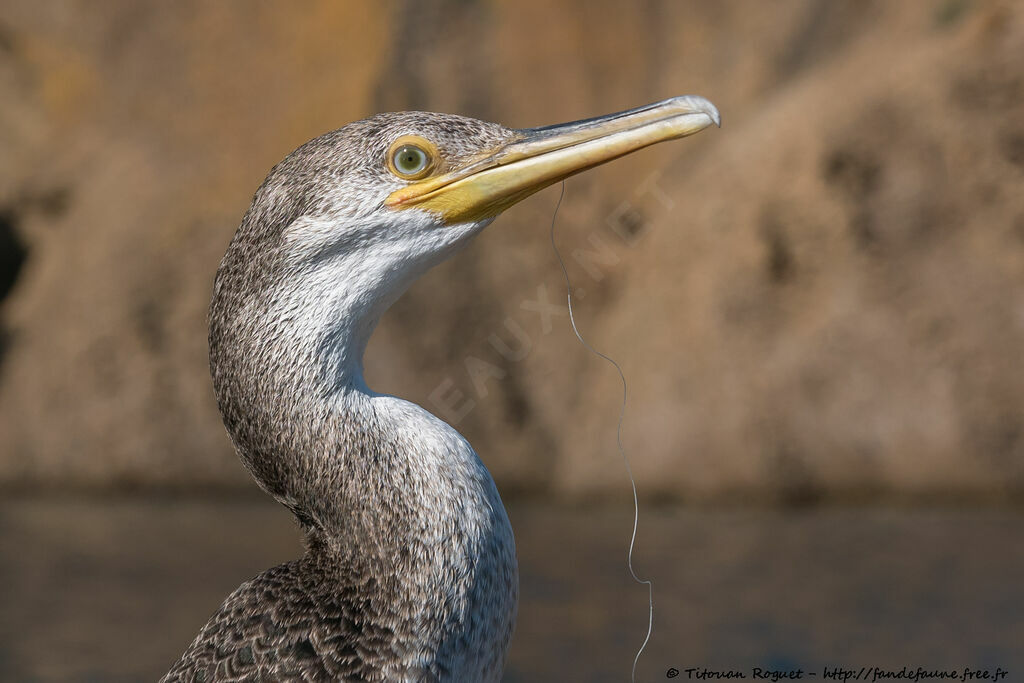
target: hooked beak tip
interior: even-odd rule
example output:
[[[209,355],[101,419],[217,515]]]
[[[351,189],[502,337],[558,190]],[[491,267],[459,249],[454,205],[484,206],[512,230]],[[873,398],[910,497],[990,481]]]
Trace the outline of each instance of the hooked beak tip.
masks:
[[[721,128],[721,116],[717,108],[708,100],[702,97],[690,95],[672,98],[679,106],[690,110],[695,113],[704,113],[717,127]]]

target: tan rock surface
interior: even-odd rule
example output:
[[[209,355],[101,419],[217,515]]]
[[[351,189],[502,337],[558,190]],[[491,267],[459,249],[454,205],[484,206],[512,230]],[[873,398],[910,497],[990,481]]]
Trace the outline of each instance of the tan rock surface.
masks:
[[[724,128],[638,154],[570,181],[558,219],[558,240],[579,289],[578,321],[592,343],[620,360],[632,384],[624,437],[642,493],[706,498],[734,493],[801,499],[889,490],[900,495],[980,492],[1001,497],[1024,489],[1024,10],[1013,2],[887,2],[549,3],[173,3],[39,3],[10,1],[0,21],[0,224],[6,273],[17,276],[0,309],[5,332],[0,381],[0,482],[6,486],[250,486],[220,426],[206,371],[205,313],[213,271],[256,187],[270,166],[306,139],[378,110],[415,108],[458,112],[515,126],[539,125],[611,111],[680,93],[705,94],[723,110]],[[511,210],[466,252],[428,275],[385,318],[367,357],[370,383],[454,418],[506,490],[624,495],[629,487],[614,448],[617,376],[576,344],[563,311],[542,319],[540,298],[560,306],[565,291],[546,233],[558,191],[553,188]],[[16,269],[18,241],[28,256]]]

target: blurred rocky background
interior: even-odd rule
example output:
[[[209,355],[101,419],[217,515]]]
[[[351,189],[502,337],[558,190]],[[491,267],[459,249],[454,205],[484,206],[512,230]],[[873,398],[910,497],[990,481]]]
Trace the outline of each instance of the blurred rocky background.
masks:
[[[305,140],[379,110],[445,110],[525,128],[606,113],[682,93],[704,94],[723,112],[723,128],[645,151],[569,181],[556,227],[578,294],[578,321],[591,343],[621,361],[631,385],[624,435],[642,497],[811,501],[872,496],[1019,498],[1024,483],[1024,5],[998,0],[621,2],[179,2],[5,0],[0,15],[0,488],[11,489],[254,489],[223,432],[208,380],[205,318],[213,272],[256,187],[272,165]],[[367,356],[370,385],[414,400],[458,426],[490,465],[505,495],[625,496],[629,489],[614,446],[619,394],[616,374],[577,344],[568,326],[560,271],[547,239],[557,186],[510,210],[468,250],[418,283],[384,319]]]

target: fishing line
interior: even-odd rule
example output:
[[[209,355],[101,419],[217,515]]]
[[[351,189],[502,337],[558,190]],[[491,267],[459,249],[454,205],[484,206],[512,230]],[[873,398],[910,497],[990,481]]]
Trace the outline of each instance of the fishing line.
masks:
[[[616,434],[617,446],[631,482],[634,506],[634,516],[632,534],[627,559],[627,566],[630,574],[634,581],[648,587],[649,609],[649,617],[646,635],[633,660],[631,682],[635,683],[637,664],[651,637],[653,624],[653,582],[649,579],[641,579],[633,568],[633,553],[637,534],[639,513],[637,488],[630,462],[622,443],[622,429],[627,401],[627,382],[620,365],[610,357],[591,346],[583,337],[579,331],[574,317],[572,287],[566,265],[555,243],[555,226],[557,214],[565,194],[565,180],[561,184],[561,192],[552,217],[550,229],[550,241],[563,273],[567,289],[567,300],[569,317],[573,332],[580,343],[590,352],[611,364],[618,373],[622,386],[622,400]]]

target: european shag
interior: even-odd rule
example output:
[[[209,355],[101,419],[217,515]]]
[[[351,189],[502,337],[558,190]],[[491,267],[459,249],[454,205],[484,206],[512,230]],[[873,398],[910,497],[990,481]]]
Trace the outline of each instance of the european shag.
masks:
[[[702,97],[683,96],[618,113],[556,126],[518,130],[455,115],[415,112],[378,114],[304,143],[273,168],[257,192],[217,271],[209,316],[210,363],[218,405],[238,455],[262,488],[294,513],[306,535],[306,556],[263,572],[230,594],[163,681],[499,681],[517,613],[518,571],[512,529],[492,477],[468,442],[454,429],[414,403],[370,390],[363,379],[362,354],[381,315],[421,274],[456,253],[507,207],[568,176],[658,142],[688,136],[720,121],[716,108]]]

